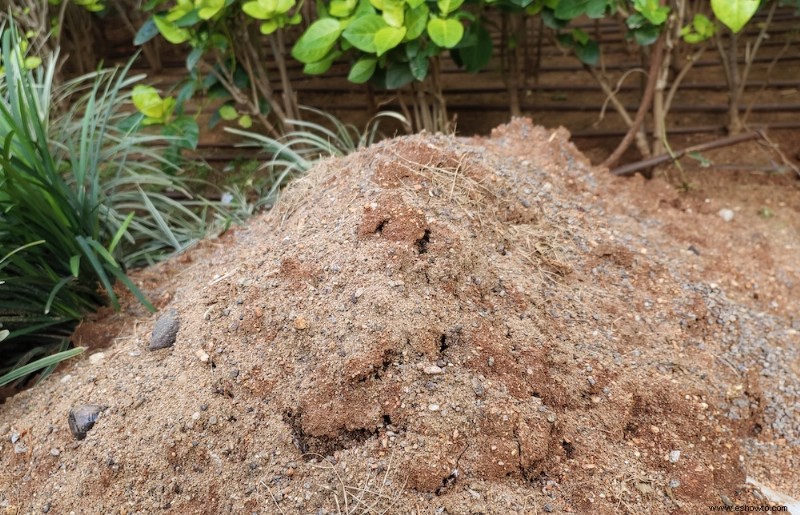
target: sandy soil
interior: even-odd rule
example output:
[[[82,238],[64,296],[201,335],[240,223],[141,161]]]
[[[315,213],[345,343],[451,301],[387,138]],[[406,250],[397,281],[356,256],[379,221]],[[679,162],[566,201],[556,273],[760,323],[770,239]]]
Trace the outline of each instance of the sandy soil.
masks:
[[[153,316],[129,299],[121,314],[103,313],[81,326],[75,339],[92,349],[38,386],[8,399],[0,409],[0,506],[8,513],[525,513],[703,513],[713,504],[765,504],[762,492],[745,482],[748,475],[790,496],[800,493],[800,357],[800,295],[800,191],[793,176],[690,171],[688,193],[663,180],[616,179],[590,167],[563,130],[549,131],[518,120],[482,140],[423,135],[388,141],[344,159],[323,161],[306,179],[296,182],[274,210],[218,240],[134,276],[161,310]],[[180,326],[174,346],[148,351],[155,322],[174,309]],[[70,409],[97,405],[101,416],[81,441],[68,426]],[[719,210],[730,209],[735,217],[726,223]]]

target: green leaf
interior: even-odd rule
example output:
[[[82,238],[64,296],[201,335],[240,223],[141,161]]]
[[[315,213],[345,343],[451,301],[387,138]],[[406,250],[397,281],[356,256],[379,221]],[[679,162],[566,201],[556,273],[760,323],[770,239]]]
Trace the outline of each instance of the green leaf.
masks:
[[[225,5],[225,0],[201,0],[195,4],[198,10],[198,16],[204,20],[209,20],[221,11]]]
[[[24,61],[24,67],[29,70],[32,70],[38,67],[42,63],[42,59],[37,56],[27,56]]]
[[[154,87],[142,85],[136,85],[133,90],[131,97],[135,107],[143,114],[148,117],[158,120],[164,119],[166,115],[166,106],[164,101]]]
[[[164,127],[164,135],[170,137],[179,138],[175,143],[178,148],[196,149],[199,141],[199,127],[196,120],[190,116],[185,115],[177,118]]]
[[[249,115],[244,115],[239,118],[238,122],[239,126],[243,128],[243,129],[247,129],[251,128],[253,124],[252,119]]]
[[[653,25],[648,23],[631,31],[637,44],[641,46],[648,46],[653,44],[657,41],[662,29]]]
[[[392,27],[396,27],[398,28],[403,26],[405,13],[405,9],[403,5],[397,7],[392,6],[386,9],[382,12],[382,16],[386,23]]]
[[[219,113],[221,118],[226,121],[232,121],[238,117],[238,113],[234,106],[229,104],[225,104],[219,108]]]
[[[402,27],[398,28],[389,26],[381,29],[375,34],[375,38],[376,53],[379,57],[397,46],[402,40],[406,33],[406,28]]]
[[[358,2],[356,0],[332,0],[330,4],[329,12],[331,16],[340,18],[344,18],[351,15]]]
[[[350,23],[341,35],[356,48],[364,52],[371,53],[375,53],[377,50],[375,42],[375,35],[379,30],[388,26],[385,21],[381,16],[373,14],[368,14],[357,18]]]
[[[354,63],[348,75],[348,80],[353,83],[360,84],[367,82],[371,78],[375,71],[377,63],[377,59],[370,57],[362,57]]]
[[[264,35],[268,35],[273,33],[278,30],[279,27],[277,22],[273,20],[268,20],[261,23],[259,27],[260,32]]]
[[[711,4],[712,10],[717,18],[733,32],[738,33],[754,15],[758,9],[761,0],[711,0]]]
[[[303,72],[308,75],[319,75],[328,71],[331,67],[333,63],[342,53],[338,51],[335,51],[330,53],[322,60],[312,63],[308,63],[304,65]]]
[[[422,81],[427,77],[429,69],[429,61],[427,57],[422,53],[417,53],[414,57],[409,60],[409,67],[412,74],[417,81]]]
[[[714,36],[717,27],[704,14],[696,14],[693,19],[692,23],[682,28],[680,33],[684,40],[691,44],[695,44],[709,39]]]
[[[192,50],[188,55],[186,59],[186,64],[187,70],[191,72],[196,68],[198,63],[202,57],[204,53],[204,49],[201,47],[197,47]]]
[[[584,63],[591,66],[596,66],[599,61],[599,46],[596,41],[591,40],[584,44],[576,44],[574,50],[578,58]]]
[[[584,45],[588,43],[589,39],[589,35],[582,30],[578,28],[574,28],[572,31],[572,36],[577,43]]]
[[[427,24],[427,32],[433,42],[439,46],[445,48],[452,48],[456,46],[464,35],[464,26],[457,20],[451,18],[447,19],[432,17]]]
[[[339,37],[342,33],[342,27],[340,22],[332,18],[324,18],[316,21],[310,25],[293,47],[291,54],[297,60],[305,64],[315,62],[323,59],[333,47]]]
[[[430,12],[428,7],[423,2],[423,4],[408,11],[405,16],[405,20],[406,34],[404,38],[405,41],[413,41],[420,37],[423,32],[425,31]]]
[[[659,0],[634,0],[634,9],[640,13],[645,18],[654,25],[661,25],[666,21],[670,12],[670,7],[660,5]]]
[[[406,0],[406,4],[412,9],[416,9],[417,8],[425,3],[425,0]]]
[[[108,248],[109,253],[113,253],[119,243],[133,220],[136,213],[132,210],[126,218],[117,231]],[[78,276],[77,272],[80,261],[80,255],[74,255],[70,261],[70,268],[74,277]],[[72,263],[74,259],[75,263]]]
[[[136,33],[133,43],[137,46],[140,46],[149,41],[157,35],[159,34],[159,30],[154,22],[153,18],[148,18],[145,22]]]
[[[69,266],[72,276],[76,278],[79,276],[80,263],[81,257],[80,255],[75,255],[70,258]],[[130,215],[134,215],[133,211]]]
[[[83,347],[79,347],[45,357],[23,366],[15,369],[1,376],[0,377],[0,387],[10,383],[18,379],[26,376],[32,373],[58,363],[82,353],[87,348]]]
[[[249,16],[255,19],[262,20],[266,20],[274,16],[274,8],[275,2],[269,2],[261,0],[255,0],[253,1],[245,2],[242,6],[242,11]]]
[[[564,20],[560,19],[555,16],[555,12],[550,8],[544,8],[541,13],[543,23],[549,28],[555,30],[559,30],[569,24],[569,20]]]
[[[407,63],[393,63],[386,69],[386,89],[398,89],[410,83],[415,79]]]
[[[173,22],[167,21],[162,15],[155,15],[153,18],[155,24],[159,31],[166,40],[173,44],[180,44],[190,40],[190,34],[188,30],[177,26]]]
[[[457,50],[458,59],[463,67],[470,73],[475,73],[481,70],[487,66],[492,56],[493,50],[493,43],[490,35],[486,29],[480,24],[471,24],[469,30],[474,32],[475,38],[474,43],[468,46],[460,46]]]
[[[455,11],[462,5],[464,0],[437,0],[437,6],[441,15],[441,16],[445,17],[451,13]]]
[[[608,6],[608,0],[561,0],[554,9],[554,17],[563,20],[571,20],[585,14],[591,18],[600,18],[604,17]]]

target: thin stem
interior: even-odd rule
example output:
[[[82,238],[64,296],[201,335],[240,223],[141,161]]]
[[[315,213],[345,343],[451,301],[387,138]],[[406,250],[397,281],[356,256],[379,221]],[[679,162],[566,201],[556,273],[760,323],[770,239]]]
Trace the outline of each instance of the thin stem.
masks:
[[[633,141],[643,122],[645,117],[651,106],[660,65],[663,58],[664,36],[663,32],[654,45],[651,56],[651,65],[649,71],[649,76],[640,107],[632,125],[620,144],[614,152],[601,165],[610,168],[618,162],[621,157]]]

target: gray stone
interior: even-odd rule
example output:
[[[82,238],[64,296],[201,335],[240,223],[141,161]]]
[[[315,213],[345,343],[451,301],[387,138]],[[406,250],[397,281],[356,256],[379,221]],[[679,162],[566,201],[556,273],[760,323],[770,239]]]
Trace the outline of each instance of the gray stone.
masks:
[[[69,427],[74,437],[78,440],[83,440],[86,436],[89,430],[93,427],[103,411],[107,407],[96,405],[81,405],[70,410],[68,417],[68,421]]]
[[[176,309],[170,309],[157,320],[154,326],[150,344],[148,348],[151,351],[171,347],[175,342],[180,326],[180,320]]]

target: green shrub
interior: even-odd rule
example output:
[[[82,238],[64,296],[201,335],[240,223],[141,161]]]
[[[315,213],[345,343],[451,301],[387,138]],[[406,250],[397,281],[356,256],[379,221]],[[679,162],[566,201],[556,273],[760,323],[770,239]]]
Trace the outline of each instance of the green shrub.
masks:
[[[120,307],[113,285],[118,280],[152,311],[152,306],[125,273],[126,267],[151,262],[186,248],[205,235],[211,226],[225,217],[219,206],[193,196],[170,168],[175,166],[161,155],[171,141],[163,136],[140,131],[132,116],[131,89],[142,77],[130,77],[127,70],[102,70],[54,88],[55,55],[31,70],[18,42],[20,37],[12,24],[1,29],[3,73],[0,77],[0,279],[0,322],[7,333],[0,344],[0,385],[8,383],[33,367],[32,360],[68,349],[70,332],[82,316],[109,302],[116,308]],[[52,367],[53,355],[33,368]],[[174,200],[170,190],[189,200]],[[75,349],[57,357],[75,354]]]

